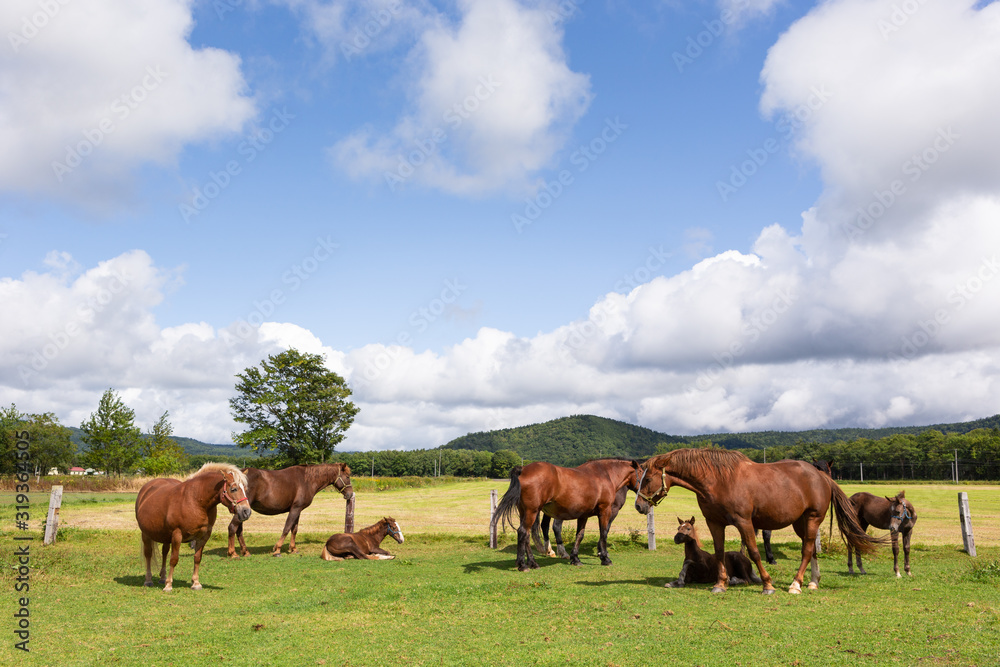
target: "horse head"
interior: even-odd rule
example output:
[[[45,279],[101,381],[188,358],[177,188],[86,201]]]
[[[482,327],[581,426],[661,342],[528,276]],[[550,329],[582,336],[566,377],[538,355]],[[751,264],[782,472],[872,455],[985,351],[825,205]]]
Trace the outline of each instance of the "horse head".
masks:
[[[252,512],[246,491],[246,477],[238,469],[230,470],[219,470],[223,477],[223,482],[219,498],[221,503],[242,522],[246,520],[251,516]]]
[[[699,543],[694,525],[696,518],[692,516],[689,520],[684,520],[678,517],[679,526],[673,540],[677,544],[692,542]]]
[[[666,497],[670,487],[673,483],[673,478],[667,474],[665,466],[657,467],[656,456],[643,464],[639,468],[640,475],[636,492],[637,497],[635,503],[636,510],[642,514],[648,514],[650,508],[656,506]]]
[[[890,523],[889,530],[895,533],[899,531],[903,523],[912,518],[912,515],[905,499],[905,491],[900,491],[894,498],[886,497],[890,504]]]
[[[333,482],[333,486],[341,493],[346,500],[350,500],[355,494],[351,480],[351,470],[347,464],[339,464],[341,468]]]
[[[382,522],[385,522],[388,533],[398,543],[402,544],[404,541],[404,536],[396,521],[390,517],[384,517]]]

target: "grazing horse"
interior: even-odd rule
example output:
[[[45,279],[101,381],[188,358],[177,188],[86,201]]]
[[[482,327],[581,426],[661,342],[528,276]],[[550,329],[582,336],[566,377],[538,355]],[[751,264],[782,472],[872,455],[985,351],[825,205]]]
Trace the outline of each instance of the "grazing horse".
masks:
[[[904,553],[904,567],[907,575],[912,576],[910,565],[910,546],[912,529],[917,519],[916,511],[912,504],[905,499],[905,491],[901,491],[893,498],[876,496],[866,492],[860,492],[852,495],[850,499],[857,511],[859,522],[866,531],[869,525],[882,529],[889,529],[894,559],[894,571],[897,577],[901,577],[898,564],[899,547],[898,535],[902,533]],[[848,572],[854,574],[852,562],[852,550],[848,548]],[[867,574],[863,567],[860,551],[857,555],[858,568],[861,574]]]
[[[570,558],[571,565],[580,565],[579,551],[588,518],[596,515],[599,521],[600,531],[598,554],[603,565],[612,564],[607,552],[607,533],[622,503],[616,504],[618,494],[627,484],[636,489],[636,474],[640,464],[636,461],[616,458],[593,460],[575,468],[566,468],[543,462],[532,463],[523,467],[515,466],[511,471],[509,488],[500,501],[491,522],[491,530],[495,530],[498,520],[514,527],[512,517],[515,508],[519,514],[517,567],[521,572],[537,568],[530,544],[529,533],[537,530],[536,520],[540,512],[559,520],[577,519],[577,536]]]
[[[683,563],[677,579],[664,585],[668,588],[682,587],[689,583],[711,583],[716,580],[718,569],[716,557],[703,549],[695,525],[695,517],[685,521],[678,517],[679,527],[674,538],[675,544],[684,544],[685,553]],[[747,556],[738,551],[725,552],[726,569],[729,574],[729,583],[733,585],[748,583],[763,583],[753,569],[753,565]]]
[[[762,536],[765,550],[766,560],[768,564],[777,564],[771,546],[771,530],[762,530]],[[818,470],[824,472],[832,478],[832,471],[831,467],[832,461],[815,461],[811,464]]]
[[[338,561],[352,558],[372,560],[376,559],[387,560],[396,557],[378,546],[389,534],[401,545],[404,541],[403,534],[396,521],[390,517],[386,517],[374,524],[354,533],[340,533],[332,535],[326,542],[321,555],[322,559],[328,561]]]
[[[165,584],[164,591],[171,591],[174,570],[179,558],[179,547],[182,542],[193,540],[195,550],[191,589],[200,591],[199,572],[203,549],[211,534],[217,516],[217,505],[222,503],[242,522],[251,516],[251,508],[246,495],[247,476],[235,466],[222,463],[206,463],[200,470],[184,481],[168,478],[159,478],[146,482],[137,495],[135,509],[136,518],[141,531],[146,571],[145,586],[152,586],[151,563],[154,542],[163,543],[160,581]],[[172,548],[169,573],[166,573],[167,551]]]
[[[304,466],[300,465],[274,471],[249,468],[245,470],[248,481],[248,496],[252,509],[262,515],[277,515],[289,512],[279,540],[273,548],[271,556],[279,556],[286,536],[290,533],[289,553],[297,553],[295,542],[301,512],[312,503],[316,493],[331,484],[348,500],[354,495],[349,468],[346,464],[334,463]],[[235,537],[239,540],[242,556],[247,556],[248,552],[243,536],[243,524],[234,517],[229,526],[228,556],[236,558]]]
[[[802,562],[789,589],[789,593],[800,593],[806,564],[812,562],[811,590],[818,587],[819,571],[815,556],[815,536],[832,502],[842,534],[849,544],[868,554],[886,540],[869,537],[860,526],[854,509],[846,495],[833,480],[807,462],[786,460],[765,464],[755,463],[740,452],[716,449],[680,449],[650,458],[643,465],[635,507],[642,515],[665,498],[671,485],[679,485],[694,492],[713,538],[718,566],[718,577],[713,592],[725,592],[728,581],[724,556],[726,525],[735,525],[761,577],[765,594],[773,593],[774,586],[761,561],[754,532],[755,527],[772,530],[791,525],[802,540]]]

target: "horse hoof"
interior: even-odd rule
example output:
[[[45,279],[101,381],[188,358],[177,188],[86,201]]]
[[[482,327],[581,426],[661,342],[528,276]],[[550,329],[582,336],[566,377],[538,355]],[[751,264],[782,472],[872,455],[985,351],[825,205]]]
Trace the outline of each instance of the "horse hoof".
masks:
[[[807,587],[810,590],[818,590],[818,584],[814,582],[810,582]]]
[[[145,587],[154,587],[155,585],[153,581],[149,580],[150,581],[145,581],[144,584]]]
[[[274,551],[276,552],[272,552],[271,555],[273,557],[279,557],[282,555],[280,551]]]
[[[612,565],[612,562],[609,558],[608,560],[602,561],[602,565],[604,566],[608,566]]]
[[[191,590],[202,590],[203,586],[199,583],[196,583],[191,586]]]
[[[726,588],[720,586],[716,586],[712,588],[711,592],[714,593],[724,593],[726,592]]]
[[[172,591],[172,587],[171,585],[167,585],[162,589],[164,593],[165,592],[170,592]]]
[[[767,595],[771,595],[775,593],[775,589],[773,587],[771,588],[766,588],[762,590],[762,594]]]

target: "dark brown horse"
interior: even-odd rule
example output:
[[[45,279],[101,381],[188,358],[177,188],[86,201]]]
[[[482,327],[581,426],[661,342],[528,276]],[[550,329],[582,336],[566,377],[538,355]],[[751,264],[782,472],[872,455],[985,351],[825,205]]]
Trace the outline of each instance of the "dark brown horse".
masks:
[[[396,558],[379,546],[388,534],[400,544],[404,542],[403,534],[396,521],[390,517],[386,517],[374,524],[354,533],[341,533],[332,535],[327,541],[321,555],[322,559],[328,561],[354,558],[361,559],[379,559],[386,560]]]
[[[531,550],[529,532],[537,530],[536,520],[540,512],[559,520],[577,519],[577,536],[569,561],[580,566],[579,551],[588,518],[596,515],[599,521],[600,531],[598,554],[603,565],[612,564],[607,552],[607,532],[622,504],[615,505],[617,496],[628,484],[636,489],[638,462],[625,459],[610,458],[587,462],[576,468],[566,468],[543,462],[532,463],[524,467],[516,466],[511,471],[509,488],[502,498],[491,521],[492,531],[500,520],[513,527],[512,516],[516,508],[519,515],[517,568],[523,572],[538,567]]]
[[[860,492],[852,495],[850,499],[857,511],[859,522],[865,530],[870,526],[882,529],[889,529],[894,560],[894,571],[897,577],[901,577],[898,564],[899,546],[898,536],[902,534],[904,553],[904,567],[907,575],[912,576],[910,565],[910,553],[911,533],[917,517],[915,509],[911,503],[905,499],[905,491],[901,491],[893,498],[876,496],[866,492]],[[848,572],[854,574],[852,562],[852,551],[848,547]],[[861,574],[867,574],[863,566],[860,551],[857,555],[858,568]]]
[[[664,585],[669,588],[682,587],[689,583],[711,583],[717,580],[718,568],[716,557],[703,549],[695,525],[695,517],[685,521],[678,517],[679,526],[674,538],[675,544],[684,544],[685,551],[684,560],[677,580]],[[725,552],[726,570],[729,575],[729,583],[733,585],[763,582],[753,569],[753,565],[747,556],[738,551]]]
[[[802,542],[802,558],[800,567],[789,589],[789,593],[800,593],[807,562],[812,562],[812,578],[808,588],[818,588],[819,572],[815,556],[815,537],[832,501],[840,529],[847,543],[868,554],[884,541],[867,535],[859,525],[855,511],[848,498],[833,480],[808,463],[801,461],[782,461],[765,464],[755,463],[740,452],[716,449],[681,449],[654,457],[644,463],[635,508],[643,514],[667,496],[670,486],[676,484],[694,492],[713,538],[718,566],[718,577],[713,592],[724,592],[728,583],[724,557],[725,527],[734,524],[763,580],[763,593],[772,593],[774,589],[771,579],[762,565],[754,532],[756,528],[772,530],[792,525]]]
[[[251,516],[251,508],[246,496],[247,477],[236,466],[222,463],[206,463],[199,471],[184,481],[167,478],[154,479],[146,483],[137,494],[135,509],[136,518],[141,531],[146,571],[145,586],[152,586],[151,563],[154,542],[163,543],[160,581],[165,584],[164,591],[171,591],[174,570],[179,558],[179,547],[182,542],[193,541],[195,552],[191,589],[200,591],[199,570],[203,549],[211,534],[217,515],[217,505],[222,503],[242,522]],[[172,548],[168,575],[166,571],[167,552]]]
[[[274,471],[251,468],[245,469],[248,481],[248,497],[253,511],[266,515],[288,514],[281,536],[271,552],[274,557],[280,555],[285,536],[290,533],[289,553],[297,553],[295,542],[301,512],[312,503],[316,493],[331,484],[348,500],[355,494],[350,479],[351,470],[346,464],[334,463],[304,466],[300,465]],[[236,558],[235,539],[239,540],[242,557],[249,554],[244,540],[242,523],[235,517],[229,525],[228,556]]]

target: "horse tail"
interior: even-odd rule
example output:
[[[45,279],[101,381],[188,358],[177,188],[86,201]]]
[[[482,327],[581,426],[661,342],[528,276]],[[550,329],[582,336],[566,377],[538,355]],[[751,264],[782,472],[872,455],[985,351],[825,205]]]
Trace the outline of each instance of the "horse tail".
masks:
[[[875,537],[868,535],[859,522],[856,509],[849,499],[839,486],[831,480],[832,503],[837,519],[838,527],[846,544],[860,553],[868,554],[874,552],[878,546],[886,544],[889,536]],[[831,518],[831,532],[832,530],[832,516]]]
[[[495,531],[498,521],[503,526],[504,524],[509,525],[512,529],[516,529],[513,519],[513,514],[519,503],[521,492],[519,477],[522,470],[522,466],[515,466],[511,469],[510,476],[510,486],[499,502],[490,524],[491,534]]]

